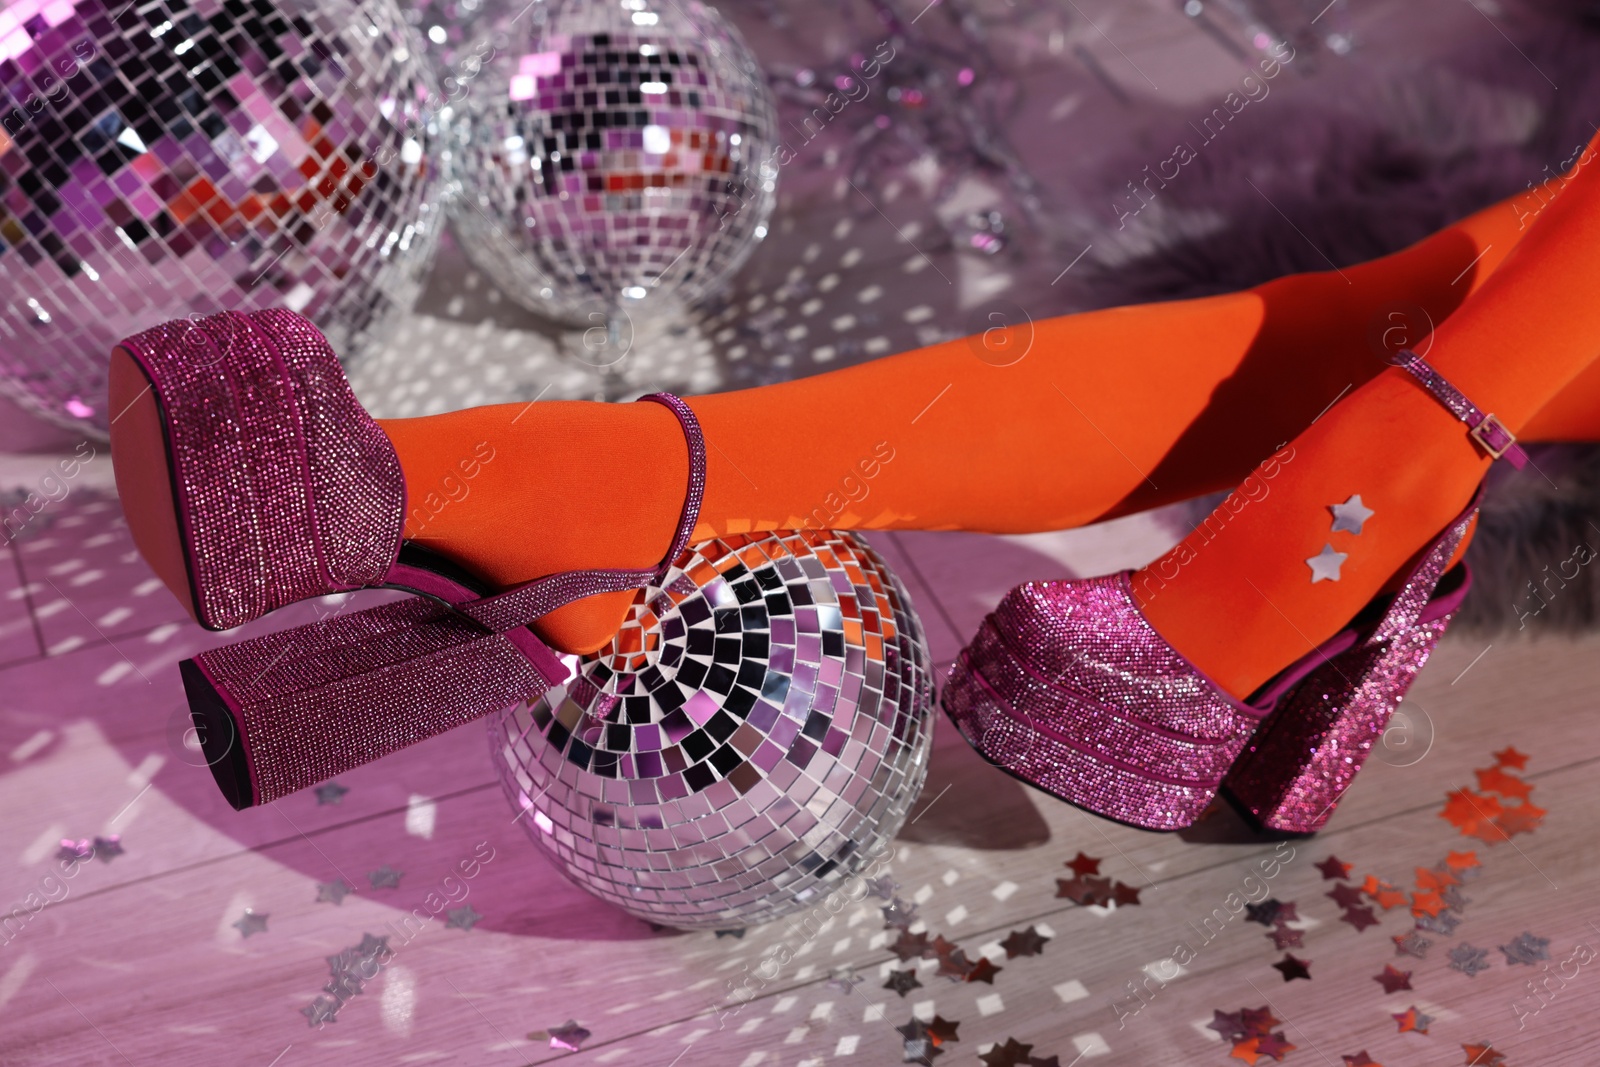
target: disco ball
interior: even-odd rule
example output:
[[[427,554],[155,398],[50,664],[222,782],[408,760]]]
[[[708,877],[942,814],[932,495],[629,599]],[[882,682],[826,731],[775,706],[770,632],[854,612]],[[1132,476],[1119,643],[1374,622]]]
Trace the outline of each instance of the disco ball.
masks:
[[[737,33],[715,10],[695,0],[562,0],[547,12],[541,4],[513,21],[488,19],[486,28],[502,33],[510,48],[467,82],[446,160],[452,191],[451,220],[465,253],[499,288],[526,307],[558,319],[590,323],[672,298],[687,303],[714,292],[765,235],[777,177],[775,111],[765,79]]]
[[[379,340],[394,314],[411,306],[440,226],[425,149],[434,90],[394,0],[154,0],[136,5],[114,0],[0,0],[0,105],[0,389],[55,421],[104,434],[107,356],[117,340],[166,319],[221,310],[286,306],[309,316],[347,356]]]
[[[682,555],[661,585],[640,591],[621,630],[606,650],[575,660],[576,675],[539,698],[492,715],[489,742],[500,780],[530,837],[572,881],[640,918],[679,928],[721,928],[763,922],[820,900],[878,857],[902,823],[924,780],[932,733],[930,660],[919,622],[900,583],[867,544],[847,532],[808,531],[723,538],[693,547]]]

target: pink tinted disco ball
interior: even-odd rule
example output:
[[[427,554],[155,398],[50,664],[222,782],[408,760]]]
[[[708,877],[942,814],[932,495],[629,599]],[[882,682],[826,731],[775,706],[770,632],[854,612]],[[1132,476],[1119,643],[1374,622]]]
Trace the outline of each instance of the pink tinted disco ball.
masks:
[[[883,856],[925,780],[932,736],[932,678],[927,644],[905,591],[880,557],[855,535],[832,530],[722,538],[689,548],[661,583],[637,594],[628,618],[610,646],[593,655],[570,659],[575,675],[532,702],[490,716],[491,753],[502,784],[528,835],[567,877],[596,895],[647,921],[682,928],[723,928],[763,922],[821,901]]]
[[[778,167],[775,110],[765,77],[736,31],[715,9],[695,0],[561,0],[485,23],[486,39],[509,42],[466,86],[462,121],[453,120],[447,163],[452,193],[451,221],[467,255],[501,290],[530,309],[561,319],[588,322],[594,313],[641,310],[669,296],[688,303],[715,292],[764,237],[774,202]]]
[[[142,0],[0,0],[0,317],[0,389],[52,420],[102,435],[114,413],[104,411],[106,358],[117,340],[163,320],[221,310],[287,306],[313,318],[343,354],[360,352],[413,300],[439,227],[426,148],[433,95],[421,58],[393,0]]]

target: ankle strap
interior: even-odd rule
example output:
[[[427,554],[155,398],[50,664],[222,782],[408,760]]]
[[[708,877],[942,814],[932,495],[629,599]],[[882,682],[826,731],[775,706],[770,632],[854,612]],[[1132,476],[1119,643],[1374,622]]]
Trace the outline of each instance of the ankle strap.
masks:
[[[655,568],[631,570],[585,570],[562,572],[524,583],[504,592],[459,605],[454,609],[495,633],[502,633],[528,624],[566,604],[596,594],[638,589],[660,581],[688,544],[699,514],[706,478],[706,460],[703,434],[695,414],[682,399],[665,391],[638,398],[667,406],[676,416],[684,432],[689,453],[689,473],[685,502],[671,546],[660,564]]]
[[[1491,413],[1485,413],[1440,374],[1420,355],[1408,349],[1397,353],[1390,361],[1410,373],[1420,384],[1458,418],[1469,426],[1469,435],[1482,450],[1494,459],[1506,459],[1515,469],[1522,469],[1527,461],[1526,454],[1516,442],[1516,436]]]

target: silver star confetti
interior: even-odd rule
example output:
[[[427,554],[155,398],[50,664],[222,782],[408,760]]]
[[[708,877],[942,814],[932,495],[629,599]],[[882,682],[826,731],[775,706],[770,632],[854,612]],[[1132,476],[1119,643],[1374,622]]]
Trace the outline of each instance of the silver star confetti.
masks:
[[[1436,916],[1423,915],[1416,918],[1415,923],[1416,929],[1435,933],[1447,937],[1453,936],[1453,931],[1460,921],[1458,916],[1447,910]]]
[[[335,781],[330,781],[314,788],[318,806],[340,804],[344,795],[349,792],[348,788],[344,787]]]
[[[1365,522],[1376,513],[1372,510],[1365,507],[1359,494],[1355,494],[1342,504],[1329,505],[1334,517],[1332,532],[1346,531],[1356,535],[1360,535]]]
[[[1312,571],[1312,584],[1325,580],[1340,581],[1340,567],[1349,555],[1336,551],[1331,544],[1325,544],[1323,549],[1318,555],[1305,559]]]
[[[252,909],[246,908],[241,919],[231,924],[236,929],[240,930],[242,938],[247,938],[253,934],[267,931],[267,921],[269,917],[266,913],[256,913]]]
[[[387,959],[393,954],[387,944],[388,936],[378,937],[364,933],[363,938],[355,950],[360,957]]]
[[[894,896],[889,904],[880,909],[883,915],[886,928],[903,927],[911,925],[915,921],[916,905]]]
[[[590,1031],[580,1026],[575,1020],[570,1019],[561,1026],[551,1028],[547,1031],[551,1048],[572,1051],[579,1051],[583,1041],[592,1036]]]
[[[328,902],[338,905],[342,903],[342,899],[351,892],[352,888],[341,880],[337,880],[330,882],[318,883],[316,902]]]
[[[1449,953],[1449,967],[1471,977],[1484,970],[1489,969],[1488,950],[1476,947],[1464,942],[1453,947]]]
[[[336,1021],[336,1017],[340,1002],[335,998],[320,995],[308,1005],[299,1011],[306,1016],[310,1027],[320,1027],[323,1023]]]
[[[825,983],[829,987],[845,994],[851,993],[855,985],[859,984],[865,980],[856,974],[852,967],[846,966],[832,970],[830,979]]]
[[[1457,886],[1447,886],[1440,894],[1448,909],[1457,913],[1463,912],[1466,904],[1470,903],[1470,898],[1465,897]]]
[[[470,931],[475,924],[484,918],[469,903],[458,908],[450,909],[446,912],[448,920],[445,926]]]
[[[372,888],[398,888],[403,872],[396,870],[389,865],[385,865],[373,871],[369,872],[367,876]]]
[[[1397,935],[1392,938],[1396,946],[1396,955],[1408,955],[1418,958],[1424,958],[1427,950],[1431,945],[1432,941],[1422,937],[1413,930],[1401,935]]]
[[[893,899],[894,893],[900,886],[888,875],[884,875],[877,878],[865,880],[868,895],[889,901]]]
[[[1507,957],[1508,963],[1532,966],[1536,961],[1550,959],[1547,949],[1550,939],[1534,937],[1530,932],[1524,932],[1508,944],[1499,946],[1500,951]]]

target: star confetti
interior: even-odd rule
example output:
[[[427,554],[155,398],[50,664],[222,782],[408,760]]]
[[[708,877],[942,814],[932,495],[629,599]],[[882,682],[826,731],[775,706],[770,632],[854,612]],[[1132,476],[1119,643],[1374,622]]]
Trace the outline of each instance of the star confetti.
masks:
[[[306,1007],[299,1009],[300,1013],[306,1016],[310,1027],[320,1027],[323,1023],[336,1021],[337,1012],[341,1002],[333,997],[319,995]]]
[[[88,838],[75,841],[71,839],[61,839],[56,858],[60,861],[69,862],[75,862],[90,859],[95,855],[94,845]]]
[[[1413,930],[1401,935],[1391,937],[1396,946],[1396,955],[1408,955],[1418,958],[1425,958],[1427,950],[1433,942],[1420,936]]]
[[[1440,812],[1440,816],[1450,822],[1464,834],[1471,836],[1477,835],[1492,827],[1494,820],[1501,814],[1502,806],[1493,795],[1475,793],[1463,787],[1448,794],[1445,808]]]
[[[1243,1060],[1250,1067],[1254,1067],[1255,1062],[1263,1056],[1259,1051],[1260,1037],[1251,1037],[1235,1043],[1229,1058]]]
[[[915,959],[932,958],[933,951],[929,944],[929,939],[926,933],[911,934],[909,930],[902,929],[900,937],[888,947],[902,962],[908,962]]]
[[[1271,926],[1278,921],[1284,906],[1275,899],[1269,898],[1257,904],[1246,904],[1247,921],[1258,923],[1265,926]],[[1295,918],[1292,914],[1283,916],[1286,921]]]
[[[1352,1055],[1343,1055],[1344,1067],[1384,1067],[1370,1058],[1365,1050]]]
[[[1480,867],[1480,863],[1477,859],[1475,852],[1470,850],[1462,852],[1449,851],[1444,864],[1455,871],[1460,872]]]
[[[1265,1056],[1269,1056],[1276,1061],[1281,1061],[1288,1052],[1295,1050],[1298,1047],[1288,1042],[1283,1032],[1279,1031],[1258,1038],[1257,1052]]]
[[[1448,887],[1460,884],[1460,879],[1458,875],[1446,866],[1430,869],[1420,867],[1415,869],[1416,885],[1419,890],[1431,890],[1442,891]]]
[[[1142,890],[1119,881],[1113,882],[1112,897],[1113,903],[1120,907],[1127,906],[1140,905],[1139,895]]]
[[[974,963],[964,977],[965,982],[982,982],[993,985],[994,976],[1005,968],[995,966],[987,957],[980,957],[978,961]]]
[[[1502,1054],[1493,1050],[1492,1045],[1482,1042],[1461,1045],[1465,1058],[1466,1067],[1504,1067],[1505,1062]]]
[[[894,882],[890,876],[886,874],[877,878],[865,880],[868,895],[890,901],[894,895],[894,891],[900,887],[898,883]]]
[[[446,910],[447,919],[446,926],[450,928],[458,928],[464,931],[470,931],[476,923],[482,920],[483,916],[479,913],[469,904],[465,904],[460,907]]]
[[[1448,911],[1435,916],[1420,916],[1415,919],[1415,929],[1435,933],[1445,937],[1453,936],[1454,931],[1460,920],[1456,915]]]
[[[1332,891],[1324,895],[1334,900],[1342,908],[1346,908],[1361,905],[1364,898],[1363,891],[1352,885],[1341,883]]]
[[[1378,925],[1378,920],[1372,908],[1365,906],[1352,906],[1344,910],[1341,919],[1354,927],[1358,933],[1369,926]]]
[[[957,981],[967,981],[976,966],[966,956],[963,950],[956,949],[952,952],[939,956],[936,974],[941,977],[947,977]]]
[[[1073,860],[1067,861],[1064,865],[1073,871],[1076,876],[1081,877],[1088,875],[1098,875],[1101,860],[1088,856],[1080,850]]]
[[[1013,1037],[1008,1037],[1004,1044],[996,1044],[988,1052],[979,1055],[979,1059],[988,1067],[1027,1067],[1032,1045],[1019,1042]]]
[[[1323,880],[1346,880],[1349,876],[1352,866],[1340,861],[1334,856],[1330,855],[1327,859],[1314,865],[1322,874]]]
[[[341,804],[344,795],[349,792],[348,788],[344,787],[335,781],[331,781],[317,786],[314,790],[318,806]]]
[[[913,989],[920,988],[922,984],[917,978],[914,970],[892,970],[887,981],[882,988],[888,989],[893,991],[903,998]]]
[[[1391,1014],[1398,1024],[1398,1032],[1414,1032],[1426,1034],[1433,1019],[1420,1011],[1413,1005],[1403,1012]]]
[[[1287,926],[1280,922],[1265,935],[1273,941],[1275,949],[1280,950],[1295,947],[1303,947],[1303,932]]]
[[[856,974],[852,967],[846,966],[832,970],[826,986],[847,995],[851,993],[856,985],[865,980]]]
[[[1386,994],[1392,994],[1400,990],[1409,990],[1413,988],[1410,981],[1412,971],[1399,971],[1391,965],[1386,964],[1383,971],[1373,979],[1381,984]]]
[[[911,925],[915,920],[916,905],[905,901],[896,895],[889,903],[880,909],[883,915],[886,929],[897,927],[905,927]]]
[[[318,883],[316,902],[329,902],[339,906],[345,896],[352,892],[352,887],[341,880],[337,880],[330,882]]]
[[[398,888],[400,880],[403,876],[403,872],[397,870],[386,864],[381,867],[368,873],[367,877],[372,888]]]
[[[1090,876],[1079,876],[1072,879],[1057,879],[1058,888],[1057,897],[1068,899],[1081,906],[1104,905],[1111,900],[1111,880]]]
[[[1413,893],[1412,898],[1411,911],[1414,916],[1436,916],[1446,908],[1445,902],[1437,891],[1430,890],[1422,893]]]
[[[1214,1009],[1214,1017],[1211,1023],[1206,1024],[1208,1028],[1212,1029],[1218,1033],[1224,1041],[1234,1042],[1245,1037],[1250,1033],[1250,1028],[1243,1022],[1240,1012],[1224,1013],[1219,1010]]]
[[[254,934],[267,931],[267,921],[269,917],[266,913],[258,913],[246,907],[242,917],[231,925],[240,931],[242,938],[247,938]]]
[[[1499,765],[1490,768],[1475,770],[1475,775],[1478,781],[1479,790],[1486,793],[1493,793],[1507,799],[1526,800],[1532,791],[1532,785],[1517,776],[1506,773]]]
[[[1492,842],[1509,839],[1519,833],[1531,832],[1539,827],[1548,811],[1529,802],[1524,802],[1518,805],[1505,807],[1493,825],[1499,836],[1483,838]]]
[[[1528,757],[1509,745],[1506,749],[1492,753],[1497,765],[1504,767],[1508,767],[1519,770],[1525,769]]]
[[[937,1046],[942,1046],[948,1043],[959,1041],[956,1030],[961,1023],[948,1021],[936,1014],[933,1020],[925,1024],[924,1030]]]
[[[1369,876],[1366,883],[1363,887],[1363,893],[1386,911],[1405,904],[1407,899],[1406,894],[1390,884]]]
[[[1260,1036],[1271,1032],[1282,1020],[1277,1019],[1272,1013],[1269,1006],[1256,1009],[1243,1008],[1240,1012],[1240,1016],[1243,1023],[1251,1033]]]
[[[1031,925],[1023,931],[1011,931],[1000,944],[1005,951],[1008,959],[1039,955],[1049,938],[1039,933],[1035,927]]]
[[[125,853],[120,843],[120,835],[113,834],[105,837],[96,836],[93,840],[92,849],[94,857],[108,863],[115,857]]]
[[[1465,897],[1458,886],[1452,886],[1447,888],[1441,893],[1441,897],[1449,910],[1459,912],[1463,911],[1466,904],[1470,902],[1470,898]]]
[[[1470,977],[1474,977],[1478,973],[1490,968],[1488,949],[1478,948],[1465,941],[1451,948],[1449,955],[1450,960],[1449,967]]]
[[[1291,954],[1285,953],[1284,959],[1272,965],[1276,969],[1282,974],[1285,982],[1300,979],[1310,980],[1311,976],[1309,970],[1310,961],[1298,959]]]
[[[937,1042],[928,1031],[926,1025],[914,1016],[907,1024],[895,1028],[902,1036],[902,1046],[903,1062],[922,1064],[926,1067],[931,1067],[933,1058],[944,1053]]]
[[[1524,932],[1508,944],[1499,946],[1499,950],[1506,956],[1508,963],[1531,966],[1537,961],[1550,959],[1548,952],[1549,939],[1536,937],[1529,932]]]
[[[592,1036],[591,1032],[581,1026],[572,1018],[560,1026],[547,1029],[549,1048],[578,1052],[583,1042]]]
[[[742,940],[746,932],[745,928],[733,928],[719,929],[714,931],[715,939],[719,940],[725,937],[732,938],[736,940]],[[663,929],[666,927],[661,927],[657,929]]]

